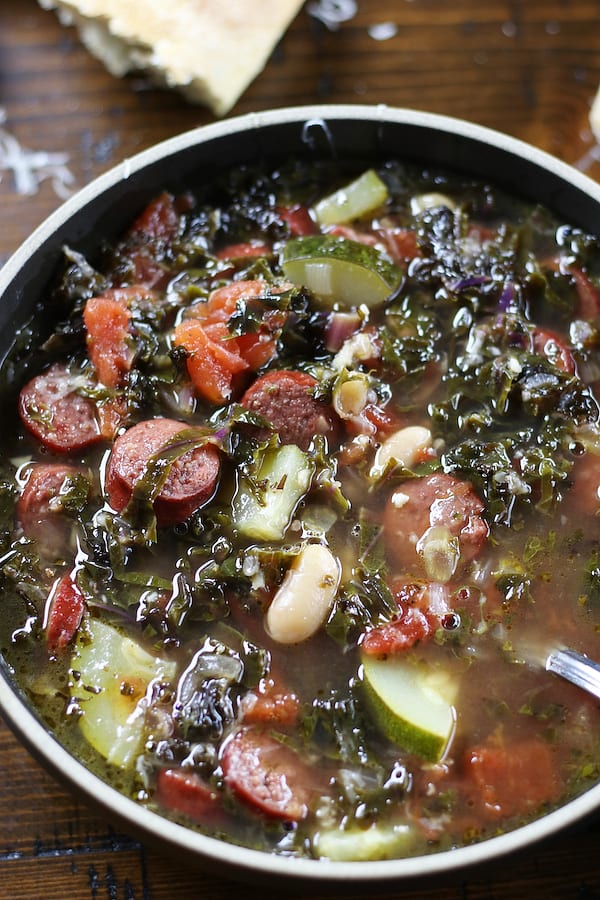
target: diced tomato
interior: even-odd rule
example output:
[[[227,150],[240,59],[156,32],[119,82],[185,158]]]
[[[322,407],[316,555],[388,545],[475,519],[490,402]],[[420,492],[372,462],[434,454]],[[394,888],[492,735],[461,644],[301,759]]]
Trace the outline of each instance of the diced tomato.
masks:
[[[484,815],[493,820],[513,816],[530,814],[540,808],[543,804],[557,801],[562,788],[558,780],[554,758],[549,744],[535,737],[506,745],[489,745],[473,748],[467,753],[465,761],[467,775],[475,787],[475,800]]]
[[[275,335],[282,329],[286,315],[275,309],[265,309],[259,329],[233,338],[228,330],[223,330],[221,339],[226,345],[227,351],[237,353],[251,371],[256,371],[272,359],[276,351]],[[269,285],[260,280],[243,280],[229,283],[212,291],[207,301],[193,308],[193,312],[206,328],[215,324],[223,325],[228,322],[237,309],[239,301],[259,298],[269,293]]]
[[[46,636],[49,649],[53,651],[65,648],[73,638],[80,624],[85,608],[85,601],[82,593],[72,575],[72,573],[64,576],[55,583],[48,597],[46,615]]]
[[[259,334],[249,334],[240,336],[237,340],[240,354],[252,372],[256,371],[270,361],[274,357],[276,350],[276,342],[267,334],[257,333]]]
[[[98,404],[97,409],[97,415],[101,436],[106,440],[113,441],[119,429],[126,421],[128,409],[125,397],[120,393]]]
[[[373,440],[382,440],[392,434],[400,428],[402,423],[397,416],[378,404],[367,404],[358,415],[345,419],[346,431],[351,435],[366,435]]]
[[[117,387],[131,368],[134,356],[130,332],[131,314],[127,306],[128,293],[120,290],[112,290],[88,300],[84,310],[84,323],[86,328],[88,351],[99,381],[108,388]]]
[[[361,645],[364,652],[368,655],[383,655],[399,653],[409,649],[417,643],[432,636],[432,627],[426,616],[418,608],[410,607],[401,612],[397,617],[372,629],[366,633]]]
[[[125,255],[129,257],[133,268],[133,280],[138,284],[149,287],[158,286],[166,274],[161,260],[164,255],[164,248],[170,244],[176,235],[179,227],[179,218],[173,197],[164,191],[147,206],[134,222],[127,234],[124,245]],[[163,249],[159,250],[158,244],[163,244]]]
[[[552,331],[540,328],[536,328],[533,337],[533,349],[535,353],[545,356],[558,368],[569,374],[574,374],[576,369],[575,363],[571,352],[565,342],[557,335]]]
[[[570,269],[570,274],[575,284],[578,300],[578,307],[576,313],[577,317],[584,319],[594,319],[600,316],[600,292],[594,285],[586,274],[581,269]]]
[[[364,410],[364,417],[374,426],[377,437],[385,438],[399,429],[402,423],[397,415],[386,407],[375,404],[368,404]]]
[[[141,236],[147,240],[156,241],[154,240],[171,241],[178,229],[179,219],[175,204],[174,199],[168,192],[163,192],[148,204],[142,212],[134,221],[127,236]]]
[[[214,825],[226,817],[219,794],[208,786],[198,774],[182,767],[163,769],[158,773],[155,792],[155,801],[164,808],[181,813],[196,822],[207,825]]]
[[[221,260],[229,260],[264,257],[270,254],[272,251],[271,245],[261,242],[244,242],[229,245],[223,248],[216,253],[216,257]]]
[[[416,233],[414,231],[406,229],[389,227],[382,227],[379,231],[382,241],[392,259],[397,263],[405,263],[422,255],[418,245]]]
[[[277,212],[279,216],[288,226],[292,236],[305,236],[317,233],[318,229],[316,223],[311,217],[309,209],[302,205],[296,205],[292,207],[278,207]]]
[[[212,291],[206,303],[198,305],[198,315],[209,322],[227,322],[236,311],[238,302],[262,296],[269,292],[269,286],[262,280],[241,280],[232,282]]]
[[[469,238],[477,241],[481,244],[492,240],[497,237],[497,230],[491,227],[478,223],[473,222],[469,224],[468,233]]]
[[[328,234],[350,240],[370,246],[373,246],[379,242],[379,238],[375,235],[369,232],[363,232],[350,226],[342,225],[333,225],[326,230]]]
[[[186,362],[189,375],[198,394],[211,403],[221,404],[229,400],[232,393],[234,376],[248,368],[248,364],[242,359],[235,339],[231,337],[226,325],[220,322],[206,325],[196,319],[185,319],[176,327],[173,340],[174,345],[183,347],[188,355]]]
[[[401,578],[397,578],[392,581],[390,587],[398,606],[398,614],[393,619],[366,632],[362,642],[362,649],[369,655],[392,654],[405,651],[419,642],[431,638],[444,618],[451,610],[448,604],[449,598],[449,588],[443,584],[411,581]]]

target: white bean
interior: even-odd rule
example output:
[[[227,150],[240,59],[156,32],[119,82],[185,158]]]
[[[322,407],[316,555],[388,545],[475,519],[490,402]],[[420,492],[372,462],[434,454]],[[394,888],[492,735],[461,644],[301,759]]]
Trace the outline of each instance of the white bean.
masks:
[[[436,525],[428,528],[418,541],[416,545],[417,554],[422,558],[427,576],[434,581],[444,584],[448,582],[455,573],[460,557],[460,547],[458,538],[452,535],[446,526]]]
[[[456,210],[456,203],[449,197],[441,193],[433,192],[426,193],[412,197],[410,202],[412,215],[418,215],[426,210],[438,207],[445,207],[452,211]]]
[[[332,401],[335,412],[343,419],[351,420],[361,415],[371,399],[372,392],[368,376],[358,375],[355,377],[351,377],[341,383],[334,389]]]
[[[432,436],[430,430],[422,426],[407,426],[394,433],[383,442],[377,451],[370,472],[370,478],[380,478],[392,462],[404,468],[411,469],[418,461],[420,456],[432,446]]]
[[[370,359],[376,358],[381,354],[375,342],[375,338],[373,334],[363,331],[359,331],[346,340],[332,361],[332,367],[336,372],[340,372],[344,369],[352,370],[356,368],[358,364]]]
[[[323,623],[332,607],[339,586],[341,573],[339,561],[326,546],[319,544],[307,544],[296,558],[275,595],[266,615],[266,628],[271,637],[279,643],[288,644],[298,643],[311,637]]]

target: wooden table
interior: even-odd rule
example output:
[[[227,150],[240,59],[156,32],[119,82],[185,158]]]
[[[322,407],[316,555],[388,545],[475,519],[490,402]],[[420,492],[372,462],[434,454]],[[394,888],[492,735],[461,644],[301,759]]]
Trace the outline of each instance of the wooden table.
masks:
[[[357,13],[336,30],[329,30],[305,10],[300,13],[259,78],[248,89],[232,113],[322,101],[384,103],[464,117],[525,139],[600,178],[600,149],[595,145],[589,126],[589,108],[600,79],[600,2],[587,0],[361,0]],[[31,152],[53,154],[55,184],[47,177],[26,195],[10,170],[0,170],[0,265],[45,216],[59,205],[63,190],[80,187],[123,158],[176,133],[213,120],[213,115],[170,92],[154,90],[142,76],[117,81],[82,48],[74,31],[60,26],[53,14],[41,10],[34,0],[2,0],[0,11],[0,132]],[[189,871],[176,859],[166,859],[118,831],[63,790],[22,749],[5,726],[0,724],[0,897],[4,900],[143,900],[203,897],[224,900],[238,896],[241,887],[221,878]],[[388,898],[436,898],[440,900],[522,898],[590,900],[600,897],[599,819],[571,834],[560,836],[547,845],[441,884],[427,883],[384,895]],[[298,896],[315,898],[315,892],[305,888]],[[34,175],[40,158],[29,156]]]

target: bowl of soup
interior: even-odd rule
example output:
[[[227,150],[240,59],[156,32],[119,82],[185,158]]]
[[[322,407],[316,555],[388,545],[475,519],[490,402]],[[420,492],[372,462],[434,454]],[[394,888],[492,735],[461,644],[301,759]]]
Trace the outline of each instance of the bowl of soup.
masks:
[[[600,725],[597,700],[544,669],[546,653],[563,645],[597,659],[600,616],[600,413],[600,187],[543,152],[495,132],[445,117],[380,107],[330,106],[273,111],[230,120],[186,133],[121,164],[74,196],[38,229],[0,271],[2,364],[0,371],[6,426],[0,449],[2,623],[0,701],[8,723],[45,766],[144,839],[236,877],[345,883],[386,882],[444,873],[515,851],[597,810]]]

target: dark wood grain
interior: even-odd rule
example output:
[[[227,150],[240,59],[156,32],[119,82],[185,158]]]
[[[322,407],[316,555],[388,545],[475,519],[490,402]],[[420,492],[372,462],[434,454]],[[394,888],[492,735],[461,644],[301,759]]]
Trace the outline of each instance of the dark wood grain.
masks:
[[[589,109],[600,79],[600,2],[596,0],[411,0],[364,0],[353,19],[331,32],[303,10],[286,34],[265,69],[241,98],[232,114],[286,105],[318,102],[383,103],[463,117],[522,138],[600,178],[600,156],[588,124]],[[0,7],[0,110],[5,116],[5,128],[25,149],[65,154],[77,189],[122,159],[182,131],[214,120],[209,110],[190,105],[175,93],[153,89],[142,76],[116,80],[82,48],[73,29],[62,28],[52,14],[42,11],[34,0],[2,0]],[[7,900],[170,900],[175,897],[226,900],[239,896],[241,888],[223,878],[191,871],[175,859],[168,859],[121,833],[54,782],[32,759],[0,721],[0,899]],[[384,899],[489,900],[528,898],[587,900],[600,897],[599,820],[524,854],[442,883],[427,883],[384,894]],[[48,180],[30,197],[17,192],[12,171],[0,170],[0,265],[62,200]],[[397,33],[387,41],[376,41],[369,32],[373,25],[395,23]],[[318,899],[318,893],[304,888],[297,896]],[[281,894],[260,889],[266,898]]]

